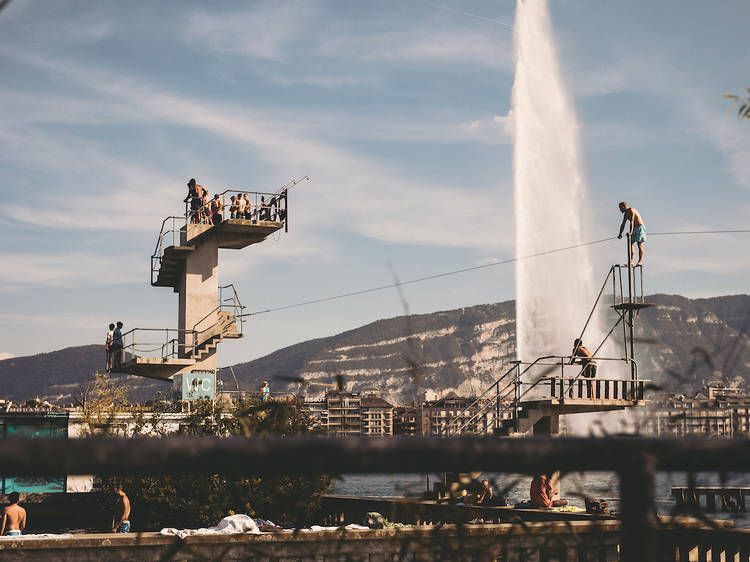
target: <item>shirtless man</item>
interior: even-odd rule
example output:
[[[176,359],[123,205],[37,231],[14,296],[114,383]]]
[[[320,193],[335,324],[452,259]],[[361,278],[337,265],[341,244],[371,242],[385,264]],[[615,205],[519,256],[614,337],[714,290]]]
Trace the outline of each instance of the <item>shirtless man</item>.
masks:
[[[252,218],[252,204],[249,199],[247,193],[243,193],[243,197],[245,204],[245,218],[249,220]]]
[[[644,247],[643,245],[646,240],[646,231],[644,223],[640,215],[636,209],[628,206],[626,202],[619,202],[619,208],[623,216],[623,218],[618,235],[618,239],[622,238],[622,233],[624,229],[626,222],[630,221],[630,226],[629,230],[631,243],[631,261],[630,265],[632,265],[632,257],[634,254],[632,246],[634,243],[638,243],[639,257],[636,267],[641,265],[644,255]]]
[[[200,223],[200,211],[202,204],[202,200],[207,191],[199,184],[197,184],[195,179],[191,178],[187,185],[188,187],[188,195],[184,200],[186,203],[190,199],[191,209],[191,223]]]
[[[595,378],[598,370],[598,366],[590,350],[584,346],[581,339],[574,339],[574,345],[573,356],[579,358],[579,363],[582,367],[581,376],[590,379]],[[593,398],[592,388],[593,389],[592,381],[587,381],[587,387],[589,398]]]
[[[244,194],[238,195],[236,200],[237,208],[236,214],[237,214],[236,218],[242,219],[246,219],[245,212],[246,206],[246,202],[244,198]]]
[[[222,214],[223,206],[224,206],[220,198],[219,194],[215,194],[213,199],[211,202],[211,208],[213,220],[213,224],[216,225],[221,223],[223,219]]]
[[[550,476],[548,474],[543,473],[536,474],[532,480],[530,488],[531,504],[537,508],[541,508],[562,507],[567,505],[567,500],[563,499],[555,500],[551,499],[559,493],[559,489],[553,489]]]
[[[10,505],[5,507],[3,513],[2,525],[0,529],[0,535],[16,536],[21,535],[26,525],[26,510],[18,505],[19,497],[19,492],[12,492],[9,496]]]
[[[112,531],[114,533],[130,533],[130,526],[129,517],[131,509],[129,498],[122,489],[122,485],[117,481],[114,485],[114,491],[117,497],[114,519],[115,522]]]

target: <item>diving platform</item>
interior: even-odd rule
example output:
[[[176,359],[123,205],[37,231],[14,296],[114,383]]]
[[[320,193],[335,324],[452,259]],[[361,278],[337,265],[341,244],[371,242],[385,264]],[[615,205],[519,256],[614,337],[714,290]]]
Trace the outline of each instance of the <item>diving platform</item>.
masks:
[[[187,358],[171,358],[167,359],[135,356],[112,368],[110,372],[117,373],[122,373],[144,377],[164,381],[171,381],[175,375],[186,370],[195,365],[196,360]]]
[[[250,245],[262,242],[269,236],[285,227],[285,221],[273,221],[241,219],[227,219],[218,224],[188,224],[186,218],[182,219],[185,224],[179,228],[179,243],[165,247],[165,241],[172,231],[164,228],[171,216],[163,224],[155,251],[151,259],[151,286],[172,287],[176,293],[189,257],[198,247],[207,244],[215,245],[217,249],[242,249]]]
[[[635,342],[634,327],[639,311],[655,305],[645,302],[643,265],[633,265],[629,234],[627,238],[628,262],[611,266],[586,322],[579,336],[569,335],[573,350],[570,355],[546,355],[529,362],[518,360],[491,385],[471,403],[445,422],[439,433],[446,436],[490,431],[496,436],[521,437],[533,432],[534,436],[551,436],[559,434],[560,415],[616,411],[645,405],[649,380],[639,378],[638,366],[635,360]],[[603,340],[589,350],[583,343],[587,328],[608,286],[612,289],[610,308],[616,312],[617,319]],[[603,357],[599,355],[605,343],[620,324],[622,328],[621,357]],[[601,368],[611,378],[599,378]]]
[[[652,303],[638,302],[625,302],[612,305],[612,308],[617,311],[639,311],[643,309],[651,307],[656,305]]]

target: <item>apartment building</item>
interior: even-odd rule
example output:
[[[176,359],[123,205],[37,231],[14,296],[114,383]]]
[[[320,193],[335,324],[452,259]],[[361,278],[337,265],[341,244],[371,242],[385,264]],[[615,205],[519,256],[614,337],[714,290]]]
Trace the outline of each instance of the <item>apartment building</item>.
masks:
[[[381,398],[374,395],[367,395],[363,396],[358,393],[328,391],[323,400],[313,401],[305,401],[304,408],[316,422],[316,426],[323,428],[330,434],[342,436],[357,436],[362,435],[385,436],[393,435],[393,406]]]
[[[444,436],[468,433],[477,434],[492,433],[495,412],[492,408],[482,411],[488,400],[478,400],[474,397],[460,397],[452,393],[441,399],[424,402],[421,409],[421,434],[427,436]]]
[[[694,397],[687,397],[681,394],[666,395],[654,401],[645,422],[644,433],[659,436],[676,436],[699,435],[712,437],[727,438],[737,435],[748,435],[750,431],[750,397],[736,388],[729,388],[720,383],[708,383],[705,393],[700,393]]]
[[[398,406],[394,407],[393,418],[393,431],[394,435],[399,435],[412,436],[421,435],[420,412],[416,405],[410,406]]]

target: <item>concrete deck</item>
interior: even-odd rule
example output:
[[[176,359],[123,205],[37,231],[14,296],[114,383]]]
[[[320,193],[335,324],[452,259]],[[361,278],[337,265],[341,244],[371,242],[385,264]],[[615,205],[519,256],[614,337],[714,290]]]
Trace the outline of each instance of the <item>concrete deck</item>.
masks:
[[[110,373],[120,373],[136,375],[163,381],[171,381],[174,376],[187,367],[195,365],[196,361],[192,359],[175,358],[166,360],[159,358],[148,358],[138,357],[127,361],[112,369]]]
[[[205,238],[216,237],[219,248],[228,249],[241,249],[253,244],[264,241],[268,236],[284,227],[284,223],[279,221],[255,221],[243,219],[227,219],[218,225],[210,226],[186,241],[193,246],[200,244]]]
[[[254,560],[258,561],[285,560],[325,562],[343,560],[377,562],[389,560],[477,560],[559,559],[562,552],[568,560],[619,560],[620,521],[577,521],[516,524],[441,525],[410,526],[382,529],[350,530],[342,529],[265,533],[258,535],[247,534],[190,536],[184,539],[152,532],[124,534],[82,534],[64,538],[32,539],[0,538],[0,559],[12,561],[21,560],[89,561],[112,560],[136,560],[140,562],[163,560]],[[715,552],[721,550],[720,544],[731,545],[738,550],[750,542],[750,532],[732,529],[724,521],[715,526],[689,518],[662,518],[659,538],[663,541],[664,551],[674,552],[676,544],[690,552],[702,544],[701,534],[707,535]]]
[[[214,236],[218,243],[218,248],[227,249],[241,249],[253,244],[262,242],[270,235],[284,227],[284,223],[279,221],[254,221],[242,219],[228,219],[217,225],[189,225],[190,239],[186,238],[184,232],[182,245],[165,247],[155,277],[152,281],[152,286],[171,287],[177,291],[185,266],[187,258],[200,244]]]

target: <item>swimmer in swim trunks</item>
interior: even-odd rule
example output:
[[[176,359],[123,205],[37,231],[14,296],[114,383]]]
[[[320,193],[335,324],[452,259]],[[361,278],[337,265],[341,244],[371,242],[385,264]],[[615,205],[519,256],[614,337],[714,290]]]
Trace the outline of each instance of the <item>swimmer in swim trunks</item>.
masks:
[[[0,535],[13,536],[21,535],[26,525],[26,510],[18,505],[20,496],[18,492],[12,492],[9,496],[10,505],[6,506],[3,511],[2,524],[0,528]]]
[[[628,206],[626,202],[619,202],[619,208],[623,217],[618,235],[618,239],[622,238],[622,233],[624,229],[626,222],[630,221],[630,229],[629,229],[631,244],[631,266],[632,264],[632,257],[634,254],[632,247],[633,244],[637,243],[639,252],[639,258],[636,266],[641,265],[644,257],[644,243],[646,240],[646,230],[642,218],[637,210]]]

